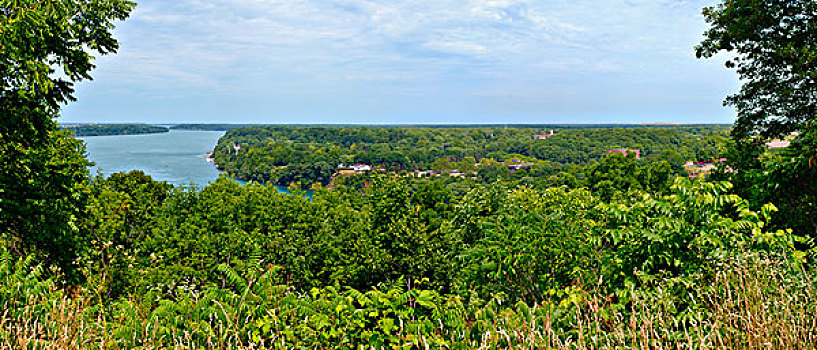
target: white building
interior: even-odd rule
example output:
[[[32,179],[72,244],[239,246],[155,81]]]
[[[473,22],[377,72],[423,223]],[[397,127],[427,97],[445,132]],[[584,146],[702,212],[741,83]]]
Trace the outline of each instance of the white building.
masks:
[[[360,173],[370,171],[372,170],[372,167],[368,165],[362,164],[355,164],[357,165],[353,165],[352,168],[356,173]]]

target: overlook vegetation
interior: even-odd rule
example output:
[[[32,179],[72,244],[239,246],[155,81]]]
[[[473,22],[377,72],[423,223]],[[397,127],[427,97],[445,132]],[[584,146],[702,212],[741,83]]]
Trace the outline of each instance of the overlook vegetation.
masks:
[[[248,127],[229,131],[214,150],[218,164],[235,175],[264,182],[295,183],[315,189],[311,200],[255,183],[240,185],[225,175],[201,190],[170,186],[138,171],[91,178],[82,142],[56,124],[60,105],[73,99],[73,83],[90,78],[92,55],[115,52],[119,45],[111,35],[114,21],[126,19],[136,4],[117,0],[0,1],[0,177],[0,349],[188,349],[335,348],[339,349],[674,348],[807,349],[817,347],[817,276],[813,267],[816,255],[817,131],[814,125],[815,2],[729,0],[704,12],[712,28],[697,51],[704,58],[726,50],[737,55],[735,66],[748,85],[728,102],[738,107],[739,119],[728,140],[722,127],[591,129],[562,129],[546,140],[533,140],[531,128],[478,128]],[[688,179],[678,167],[679,162],[725,156],[729,162],[707,179]],[[332,178],[339,163],[367,163],[383,169]],[[792,139],[791,148],[768,153],[762,143],[783,135]],[[466,176],[405,176],[426,169],[443,173],[464,170]],[[643,159],[605,151],[618,148],[639,148]],[[525,163],[519,170],[508,169],[515,158]]]
[[[88,218],[82,224],[85,233],[76,266],[88,279],[68,296],[57,289],[59,282],[28,260],[15,260],[6,252],[2,273],[7,285],[0,295],[13,314],[6,316],[6,340],[11,347],[63,337],[67,348],[85,342],[114,344],[118,347],[229,346],[308,347],[331,344],[339,348],[448,346],[456,348],[530,346],[604,347],[647,341],[717,345],[741,343],[747,334],[776,337],[783,347],[809,343],[810,319],[788,315],[809,315],[814,282],[803,269],[806,256],[793,250],[797,237],[765,228],[773,207],[752,212],[745,201],[729,193],[730,185],[677,179],[667,195],[655,196],[638,191],[606,203],[585,189],[476,186],[460,198],[437,183],[376,175],[367,189],[342,187],[317,191],[311,201],[259,185],[240,186],[226,177],[200,191],[172,188],[137,172],[91,181]],[[775,327],[725,317],[733,312],[775,319]],[[98,325],[82,330],[82,337],[72,337],[61,330],[78,326],[80,320]],[[727,293],[736,288],[756,300],[748,303]],[[805,297],[779,299],[781,289]],[[768,308],[785,301],[790,309]],[[721,338],[713,339],[703,336],[717,331]]]

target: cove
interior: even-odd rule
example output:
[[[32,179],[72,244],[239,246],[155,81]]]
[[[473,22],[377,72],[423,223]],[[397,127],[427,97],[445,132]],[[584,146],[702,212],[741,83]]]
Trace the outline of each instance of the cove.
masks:
[[[279,193],[288,194],[292,194],[289,188],[284,186],[276,185],[271,185],[277,189]],[[304,194],[305,193],[304,197],[309,199],[310,201],[314,195],[314,191],[310,190],[303,190]],[[250,183],[249,181],[238,179],[233,177],[229,177],[232,179],[236,182],[241,185],[245,185]],[[261,185],[267,187],[265,186],[270,186],[270,185],[262,184],[258,183]]]

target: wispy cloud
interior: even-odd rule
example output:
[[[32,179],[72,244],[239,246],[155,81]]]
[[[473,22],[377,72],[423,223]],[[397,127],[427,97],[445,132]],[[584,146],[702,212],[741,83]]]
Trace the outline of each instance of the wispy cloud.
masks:
[[[361,123],[385,112],[394,119],[419,114],[447,113],[453,117],[474,113],[468,102],[493,103],[488,110],[505,111],[498,118],[527,119],[568,113],[594,115],[608,111],[619,114],[638,109],[625,95],[639,96],[663,87],[669,94],[712,103],[701,111],[724,118],[718,104],[722,94],[707,97],[679,91],[700,84],[717,84],[724,93],[735,84],[714,65],[695,61],[691,51],[704,28],[699,10],[712,1],[642,0],[235,0],[142,0],[131,18],[116,31],[123,45],[119,55],[101,60],[97,82],[81,89],[86,100],[66,112],[70,119],[96,118],[108,101],[117,106],[130,95],[128,118],[133,119],[140,113],[169,117],[186,108],[217,121],[220,116],[196,106],[198,100],[222,101],[250,99],[271,101],[292,116],[306,110],[315,123],[355,118]],[[653,96],[659,101],[640,101],[645,112],[678,111],[684,101]],[[234,112],[259,119],[276,117],[258,109]],[[362,102],[378,98],[377,108]],[[328,104],[324,109],[298,104]],[[421,99],[432,101],[421,108],[416,101]],[[604,97],[605,89],[618,89]]]

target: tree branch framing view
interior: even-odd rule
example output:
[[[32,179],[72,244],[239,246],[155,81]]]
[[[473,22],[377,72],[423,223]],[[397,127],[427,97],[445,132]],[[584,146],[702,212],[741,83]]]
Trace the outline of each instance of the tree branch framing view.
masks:
[[[278,349],[301,348],[364,349],[555,349],[669,348],[804,349],[817,347],[817,273],[813,267],[817,251],[817,2],[811,0],[724,0],[697,7],[707,28],[700,43],[685,53],[707,60],[725,59],[725,70],[735,70],[742,86],[723,102],[735,110],[735,123],[651,123],[581,119],[575,124],[509,118],[497,121],[440,118],[432,125],[408,117],[399,123],[313,123],[307,112],[288,123],[253,121],[238,108],[221,124],[178,119],[127,121],[124,109],[105,109],[111,120],[72,123],[60,118],[66,108],[96,96],[87,83],[96,67],[98,80],[121,79],[105,68],[133,54],[127,44],[145,23],[164,23],[167,37],[183,34],[190,19],[207,24],[206,14],[229,4],[256,10],[232,18],[237,25],[253,23],[278,30],[285,27],[266,6],[323,30],[316,40],[308,31],[290,29],[276,48],[314,50],[316,59],[279,78],[297,100],[300,79],[315,67],[332,76],[332,66],[320,64],[315,42],[346,50],[365,48],[342,64],[353,73],[384,45],[396,50],[406,69],[375,70],[373,81],[391,76],[390,101],[353,100],[374,111],[409,103],[417,86],[404,77],[414,53],[433,63],[421,77],[448,89],[482,94],[481,104],[457,110],[433,96],[423,96],[441,114],[502,107],[510,98],[491,95],[499,90],[519,91],[528,85],[500,62],[529,64],[528,59],[546,59],[523,43],[502,46],[489,38],[524,38],[610,49],[575,39],[593,30],[547,14],[530,2],[471,2],[467,12],[448,2],[437,2],[423,24],[440,35],[422,45],[407,41],[405,31],[420,36],[402,2],[356,1],[321,3],[306,1],[157,4],[115,0],[0,0],[0,349]],[[214,173],[208,183],[183,185],[161,178],[178,169],[178,158]],[[373,26],[362,32],[331,31],[332,18],[314,10],[338,11]],[[91,174],[92,158],[112,149],[129,171]],[[203,85],[241,75],[238,61],[234,70],[215,70],[202,77],[168,69],[162,74],[193,79]],[[690,4],[617,4],[634,24],[646,8],[670,11]],[[561,70],[605,78],[611,67],[589,69],[561,56]],[[505,74],[521,85],[476,91]],[[330,103],[335,92],[316,85],[313,104]],[[202,132],[212,138],[189,160],[186,151]],[[198,103],[247,104],[202,94]],[[379,85],[350,85],[334,79],[338,87],[375,91]],[[436,68],[457,66],[471,74],[469,82],[456,81],[461,71]],[[261,36],[247,34],[250,44],[275,46]],[[518,110],[538,109],[522,95]],[[579,6],[553,0],[554,11]],[[610,91],[597,100],[617,99],[623,91]],[[180,99],[157,86],[161,99]],[[361,43],[376,34],[378,45]],[[179,51],[203,47],[192,42]],[[569,101],[570,88],[559,91]],[[518,23],[535,25],[523,31]],[[469,12],[470,20],[454,17]]]

